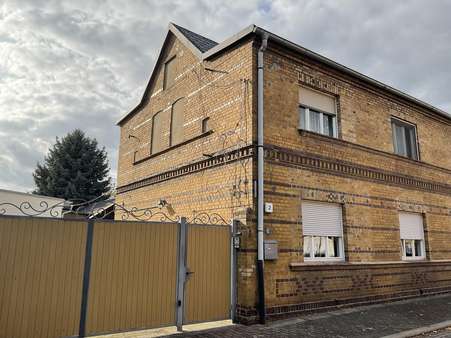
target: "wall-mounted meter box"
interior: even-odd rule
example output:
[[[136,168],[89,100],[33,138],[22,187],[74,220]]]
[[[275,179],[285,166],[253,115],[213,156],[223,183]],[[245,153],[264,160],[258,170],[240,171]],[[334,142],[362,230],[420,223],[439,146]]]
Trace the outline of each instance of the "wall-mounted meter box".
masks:
[[[264,259],[267,260],[274,260],[278,259],[278,244],[277,240],[265,240],[264,243]]]

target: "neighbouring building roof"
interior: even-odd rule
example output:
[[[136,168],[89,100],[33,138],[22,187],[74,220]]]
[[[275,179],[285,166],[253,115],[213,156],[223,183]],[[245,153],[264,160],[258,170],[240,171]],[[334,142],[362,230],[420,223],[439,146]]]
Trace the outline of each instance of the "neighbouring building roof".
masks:
[[[40,199],[38,198],[49,200],[53,200],[57,201],[54,203],[66,201],[64,200],[66,199],[54,197],[41,195],[30,193],[23,192],[5,189],[0,188],[0,196],[13,195],[23,196],[25,198],[27,197],[35,199]]]
[[[63,209],[67,203],[64,199],[15,191],[3,189],[0,189],[0,215],[30,216],[41,217],[55,217],[59,218],[63,216]]]
[[[96,214],[108,211],[110,208],[114,207],[115,203],[115,198],[110,198],[108,199],[94,202],[90,204],[81,207],[76,210],[76,214],[96,215]]]
[[[164,44],[141,101],[135,108],[120,119],[116,124],[121,125],[124,121],[142,108],[148,99],[148,93],[150,89],[150,85],[154,79],[157,67],[162,59],[163,54],[162,52],[168,39],[169,32],[173,33],[183,43],[201,60],[206,60],[213,56],[223,52],[233,45],[252,34],[255,35],[267,35],[269,43],[275,43],[283,47],[291,50],[305,57],[315,60],[341,72],[375,87],[379,88],[389,93],[414,104],[435,114],[451,120],[451,115],[444,111],[412,96],[343,65],[292,42],[252,24],[222,42],[218,44],[212,40],[174,24],[170,22],[167,36]]]

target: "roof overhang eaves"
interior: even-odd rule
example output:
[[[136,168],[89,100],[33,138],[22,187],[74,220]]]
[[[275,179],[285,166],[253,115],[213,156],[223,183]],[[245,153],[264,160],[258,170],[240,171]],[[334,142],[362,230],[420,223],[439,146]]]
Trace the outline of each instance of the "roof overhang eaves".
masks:
[[[287,48],[299,53],[328,66],[360,80],[370,85],[377,87],[405,100],[406,100],[445,118],[451,120],[451,115],[444,111],[397,89],[372,78],[336,62],[312,51],[265,30],[257,26],[255,32],[258,34],[268,34],[270,38],[269,39]]]
[[[255,25],[250,25],[238,33],[218,45],[202,55],[203,60],[207,59],[219,53],[224,49],[244,38],[249,34],[252,33],[259,35],[267,34],[270,41],[273,41],[284,47],[306,56],[312,59],[324,64],[373,86],[386,91],[394,95],[417,105],[451,121],[451,114],[448,113],[430,104],[416,98],[395,88],[381,82],[334,61],[281,37]]]
[[[201,59],[204,60],[208,59],[213,56],[219,53],[228,47],[239,41],[243,38],[250,34],[255,32],[258,27],[253,24],[251,24],[237,33],[217,45],[206,52],[202,54],[202,55]]]

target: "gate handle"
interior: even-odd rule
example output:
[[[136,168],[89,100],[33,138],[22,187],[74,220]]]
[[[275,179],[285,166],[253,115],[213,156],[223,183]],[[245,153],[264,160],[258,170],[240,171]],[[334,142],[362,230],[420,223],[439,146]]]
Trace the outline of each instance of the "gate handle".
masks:
[[[194,271],[190,271],[188,268],[186,271],[186,275],[187,279],[193,274],[194,274]]]

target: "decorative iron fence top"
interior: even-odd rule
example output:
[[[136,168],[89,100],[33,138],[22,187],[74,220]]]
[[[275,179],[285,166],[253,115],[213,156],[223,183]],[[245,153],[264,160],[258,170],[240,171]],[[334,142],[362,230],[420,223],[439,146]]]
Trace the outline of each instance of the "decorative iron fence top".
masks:
[[[220,214],[216,213],[213,213],[201,212],[199,213],[195,213],[192,217],[187,219],[187,223],[193,224],[208,225],[230,225],[230,222],[227,222]]]
[[[140,221],[180,222],[183,217],[173,213],[167,213],[163,211],[164,206],[168,203],[163,200],[156,206],[145,208],[132,207],[128,208],[123,204],[118,204],[112,199],[98,198],[89,201],[78,203],[64,201],[51,205],[47,201],[43,200],[38,202],[24,201],[17,204],[10,202],[0,202],[0,216],[9,215],[35,217],[66,218],[83,219],[104,219],[113,218],[125,221],[131,220]],[[186,222],[190,224],[207,225],[231,225],[219,213],[210,213],[199,211],[194,211],[191,217],[185,217]]]

